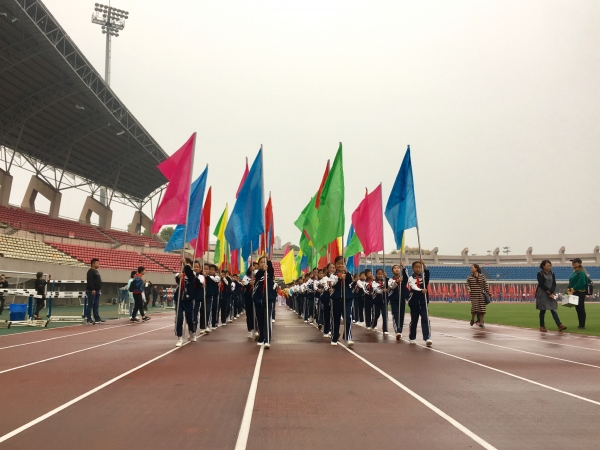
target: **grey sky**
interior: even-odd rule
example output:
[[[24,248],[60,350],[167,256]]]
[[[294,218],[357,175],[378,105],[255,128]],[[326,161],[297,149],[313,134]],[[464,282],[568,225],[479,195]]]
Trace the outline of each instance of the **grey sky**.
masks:
[[[456,253],[466,246],[479,255],[504,244],[521,254],[531,245],[535,253],[554,252],[564,244],[569,252],[589,252],[600,240],[597,230],[600,118],[600,26],[600,2],[594,1],[327,1],[195,1],[115,0],[112,5],[131,12],[124,31],[113,43],[112,88],[166,151],[171,154],[196,130],[198,139],[194,177],[209,163],[209,184],[213,186],[213,225],[228,201],[231,209],[247,155],[251,163],[261,143],[265,150],[265,188],[273,193],[276,232],[284,242],[300,238],[292,223],[318,187],[327,159],[333,160],[339,141],[343,141],[346,179],[346,229],[366,186],[370,190],[383,181],[384,204],[408,143],[411,147],[423,247],[438,246],[442,254]],[[104,41],[98,26],[90,22],[94,0],[44,0],[47,6],[101,74],[104,70]],[[78,217],[84,196],[66,192],[60,213]],[[125,228],[133,212],[116,207],[115,226]],[[16,179],[11,202],[20,203],[26,182]],[[386,223],[386,250],[393,247],[392,231]],[[410,232],[407,245],[416,245],[416,233]]]

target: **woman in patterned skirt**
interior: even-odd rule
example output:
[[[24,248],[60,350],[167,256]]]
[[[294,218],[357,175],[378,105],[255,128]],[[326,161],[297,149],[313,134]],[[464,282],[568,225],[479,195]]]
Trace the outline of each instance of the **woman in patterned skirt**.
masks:
[[[471,318],[470,325],[472,326],[476,323],[479,327],[484,328],[484,318],[486,311],[486,305],[485,294],[491,297],[488,285],[484,277],[481,272],[480,266],[474,263],[471,267],[471,273],[466,281],[466,286],[470,296],[471,304]],[[477,322],[475,322],[475,318],[477,315]]]

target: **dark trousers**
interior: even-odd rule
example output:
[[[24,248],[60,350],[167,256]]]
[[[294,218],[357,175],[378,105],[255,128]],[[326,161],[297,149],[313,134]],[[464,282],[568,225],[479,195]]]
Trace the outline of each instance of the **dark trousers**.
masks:
[[[5,299],[4,297],[0,297],[0,314],[2,314],[5,306]]]
[[[259,337],[258,342],[265,343],[270,343],[272,336],[272,325],[271,320],[274,303],[270,301],[268,302],[269,306],[269,312],[266,311],[266,307],[264,301],[259,302],[255,302],[255,309],[257,318],[259,333]]]
[[[409,337],[410,340],[416,340],[418,322],[420,317],[421,321],[421,326],[424,340],[430,339],[430,334],[429,319],[428,319],[426,302],[425,298],[420,299],[410,299],[409,304],[411,317]]]
[[[211,323],[213,328],[216,328],[218,323],[219,301],[219,296],[214,296],[213,298],[212,296],[211,313]]]
[[[255,328],[254,313],[254,305],[252,299],[245,298],[244,300],[245,304],[246,316],[247,328],[248,332],[253,331]]]
[[[141,317],[145,317],[144,310],[144,301],[141,293],[133,293],[134,301],[134,306],[132,311],[132,315],[131,317],[135,319],[137,316],[138,312],[143,316]]]
[[[355,320],[359,322],[364,322],[364,314],[365,304],[363,296],[362,295],[354,299],[354,312]]]
[[[372,325],[373,300],[371,296],[365,296],[364,299],[364,305],[365,311],[364,309],[365,317],[365,326],[368,327],[372,327]]]
[[[182,337],[183,333],[183,325],[184,313],[185,315],[185,319],[188,325],[188,329],[190,333],[194,333],[194,325],[192,315],[193,314],[194,302],[191,300],[182,300],[175,307],[177,311],[176,331],[177,337]]]
[[[199,320],[199,315],[204,313],[204,297],[200,297],[195,299],[194,300],[192,320],[193,318],[193,330],[194,334],[197,331],[198,327]],[[202,330],[206,327],[201,327]]]
[[[304,315],[304,319],[305,321],[309,319],[311,317],[313,317],[314,303],[314,298],[312,297],[307,297],[305,301],[306,305],[305,306]]]
[[[100,320],[99,309],[100,291],[96,291],[96,295],[92,295],[91,291],[87,290],[86,292],[87,300],[88,304],[87,305],[86,318],[88,322],[92,322],[92,311],[93,313],[95,322]],[[141,298],[141,293],[140,296]]]
[[[333,325],[332,342],[338,342],[340,334],[339,331],[341,319],[344,318],[345,334],[345,340],[347,341],[352,339],[352,299],[346,299],[345,317],[344,317],[343,300],[341,299],[332,299],[331,301],[333,305]]]
[[[222,297],[221,298],[219,302],[221,319],[221,323],[223,324],[227,323],[228,315],[229,317],[230,305],[230,297],[226,298]]]
[[[382,316],[382,328],[384,332],[388,332],[387,325],[387,309],[385,304],[384,306],[384,299],[382,298],[376,297],[373,302],[373,306],[374,314],[372,322],[372,326],[376,328],[378,321],[379,317]]]
[[[198,307],[198,313],[194,312],[194,317],[198,322],[201,330],[207,329],[207,321],[209,328],[211,319],[210,314],[211,309],[210,307],[212,303],[212,298],[208,297],[210,298],[205,298],[207,299],[202,298],[196,301],[195,306],[195,311]]]
[[[545,316],[546,310],[539,310],[540,327],[545,327]],[[553,310],[550,311],[555,322],[557,326],[561,325],[561,324],[557,311]]]
[[[577,292],[574,294],[579,297],[579,301],[577,306],[575,306],[575,307],[577,314],[579,325],[579,327],[585,327],[586,320],[585,301],[586,297],[586,293],[584,292],[581,293]]]
[[[405,314],[406,301],[404,299],[398,300],[395,299],[390,301],[392,311],[393,321],[393,326],[395,333],[402,333],[403,329]]]
[[[323,331],[325,335],[331,332],[331,299],[322,299],[321,302],[321,308],[322,320],[321,324],[323,325]]]
[[[298,308],[297,311],[300,316],[303,316],[304,312],[304,304],[305,300],[304,296],[299,296],[298,299],[298,305],[297,303]]]
[[[36,303],[35,312],[34,311],[34,316],[39,316],[40,311],[45,307],[45,297],[41,298],[37,298],[35,299]]]
[[[156,302],[158,297],[158,292],[153,292],[152,297],[152,306],[154,307],[156,306]]]

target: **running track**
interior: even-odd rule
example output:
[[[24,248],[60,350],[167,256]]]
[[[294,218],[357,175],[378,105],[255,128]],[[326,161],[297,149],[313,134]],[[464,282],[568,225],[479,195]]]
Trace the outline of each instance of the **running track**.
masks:
[[[0,337],[0,378],[2,406],[0,417],[0,449],[29,449],[42,444],[45,448],[77,449],[81,448],[274,449],[334,448],[353,449],[403,447],[429,449],[495,448],[502,449],[598,448],[600,339],[489,325],[485,331],[470,327],[466,322],[436,318],[432,320],[434,348],[430,349],[357,326],[353,327],[355,346],[352,351],[341,345],[333,347],[314,326],[305,324],[285,307],[278,307],[272,348],[264,351],[246,337],[245,316],[179,349],[174,348],[173,316],[156,314],[150,322],[132,325],[122,320],[92,327],[66,327]]]

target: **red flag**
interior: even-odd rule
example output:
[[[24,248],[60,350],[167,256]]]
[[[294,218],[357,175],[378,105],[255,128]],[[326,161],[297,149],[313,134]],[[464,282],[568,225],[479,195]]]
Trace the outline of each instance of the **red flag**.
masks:
[[[212,187],[209,188],[204,205],[201,218],[199,231],[198,238],[191,241],[190,244],[195,249],[196,255],[202,256],[204,252],[209,250],[209,229],[210,225],[211,203],[211,197]]]
[[[381,184],[363,199],[352,215],[352,222],[355,232],[363,247],[366,255],[383,250],[383,224],[382,203]]]
[[[193,133],[186,143],[170,157],[157,166],[169,182],[159,205],[156,211],[152,227],[152,234],[157,233],[163,225],[186,224],[187,211],[191,181],[191,168],[195,143],[196,133]]]
[[[271,196],[269,196],[268,202],[265,208],[265,225],[264,244],[264,249],[269,251],[269,253],[272,253],[271,231],[273,224],[273,216]]]
[[[322,191],[328,176],[330,168],[330,161],[328,160],[326,168],[316,197],[315,207],[318,209],[320,206],[320,199]]]
[[[231,261],[229,271],[232,274],[238,274],[239,272],[239,250],[237,249],[231,251]]]
[[[328,244],[328,251],[331,263],[332,262],[334,262],[336,258],[342,254],[339,245],[338,239],[337,239]]]
[[[246,158],[246,165],[244,173],[240,183],[238,189],[236,193],[236,198],[237,200],[240,191],[249,173],[248,160],[247,156]]]

